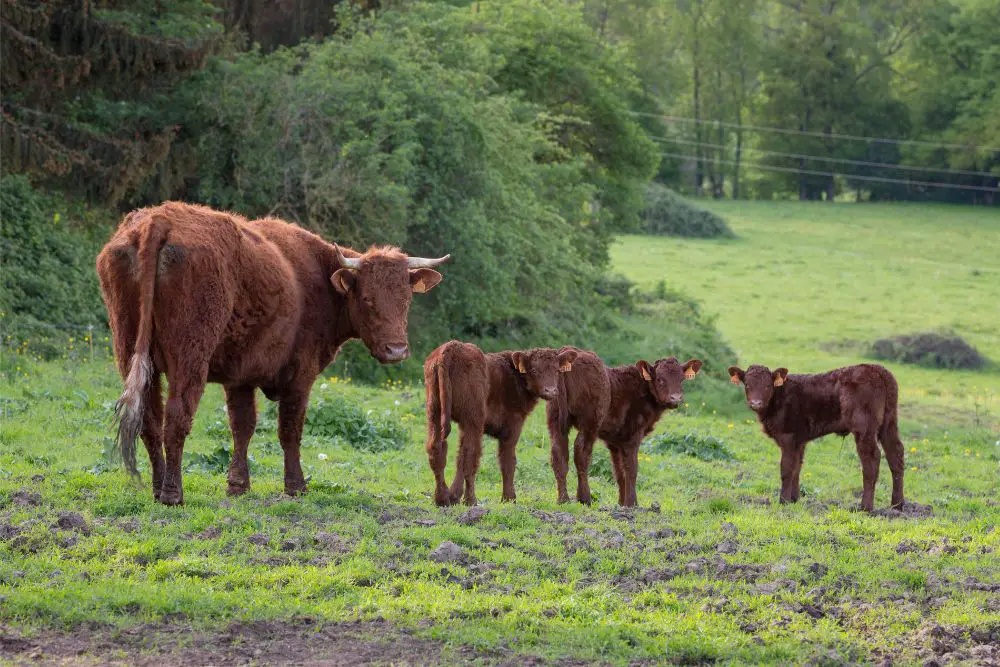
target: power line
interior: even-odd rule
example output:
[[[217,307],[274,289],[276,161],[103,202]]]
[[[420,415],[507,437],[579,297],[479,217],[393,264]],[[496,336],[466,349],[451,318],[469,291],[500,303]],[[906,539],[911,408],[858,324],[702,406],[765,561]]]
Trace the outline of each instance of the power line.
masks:
[[[756,162],[739,162],[724,160],[713,160],[713,162],[722,164],[751,167],[763,170],[831,177],[839,176],[851,179],[876,182],[894,183],[915,186],[936,187],[982,191],[994,193],[1000,193],[1000,188],[993,188],[982,186],[974,186],[968,185],[886,178],[882,177],[852,175],[836,172],[827,172],[794,168],[789,168],[763,164]],[[678,153],[662,152],[660,156],[697,160],[698,156]]]
[[[864,136],[799,130],[733,123],[724,121],[705,119],[698,119],[634,111],[630,114],[658,118],[672,122],[685,122],[699,124],[709,124],[753,131],[772,132],[786,134],[812,136],[827,139],[839,139],[903,145],[903,144],[956,149],[970,149],[979,151],[1000,152],[1000,147],[945,143],[916,140],[906,140]]]
[[[855,160],[776,151],[747,147],[742,150],[775,156],[814,160],[842,164],[862,166],[870,166],[890,169],[945,173],[949,174],[979,176],[995,178],[999,175],[988,172],[942,168],[911,166],[878,162]],[[728,149],[728,146],[691,140],[675,139],[649,135],[655,141],[663,143],[673,143],[689,145],[699,145],[703,147],[717,149]]]

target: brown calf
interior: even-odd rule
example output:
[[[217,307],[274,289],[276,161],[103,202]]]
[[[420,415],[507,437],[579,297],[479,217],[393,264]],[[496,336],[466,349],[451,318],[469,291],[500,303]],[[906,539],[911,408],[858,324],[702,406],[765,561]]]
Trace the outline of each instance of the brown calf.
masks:
[[[563,347],[559,352],[572,351],[577,353],[571,372],[560,377],[558,397],[547,404],[547,418],[551,441],[551,462],[556,478],[559,502],[568,502],[566,479],[568,468],[568,432],[574,426],[578,431],[574,446],[574,461],[577,471],[577,499],[586,505],[591,502],[588,474],[594,441],[600,437],[609,448],[615,477],[619,488],[619,505],[630,506],[637,505],[636,487],[639,444],[653,429],[665,410],[675,408],[683,403],[683,380],[694,378],[702,365],[701,360],[693,359],[682,365],[673,357],[659,360],[652,366],[641,360],[633,365],[608,368],[595,353]]]
[[[164,505],[183,503],[181,468],[183,446],[207,381],[224,385],[234,445],[227,493],[242,494],[250,487],[247,451],[256,423],[255,388],[279,403],[278,434],[284,454],[285,492],[294,495],[307,488],[298,456],[310,386],[346,340],[359,337],[382,364],[407,358],[407,316],[413,292],[426,292],[440,282],[442,276],[431,268],[445,261],[408,257],[396,248],[373,248],[363,254],[326,242],[317,235],[277,219],[247,220],[239,216],[173,201],[129,213],[97,258],[97,269],[113,335],[115,356],[125,385],[116,410],[119,417],[118,445],[128,470],[136,476],[135,443],[140,433],[151,461],[153,496]],[[167,375],[169,393],[164,407],[160,378]]]
[[[854,435],[863,473],[862,509],[872,512],[880,462],[879,442],[885,453],[893,477],[892,508],[903,508],[904,447],[899,435],[897,421],[898,385],[893,375],[881,365],[861,364],[814,375],[788,375],[787,369],[779,368],[773,372],[765,366],[752,365],[745,371],[735,366],[728,368],[732,383],[744,385],[748,405],[757,415],[764,432],[781,447],[781,502],[797,502],[800,494],[799,476],[803,464],[805,445],[811,440],[833,433],[843,437],[850,433]]]
[[[435,477],[435,501],[439,506],[457,503],[464,495],[465,504],[476,505],[475,482],[482,454],[482,438],[485,433],[499,441],[498,458],[502,476],[504,501],[515,501],[514,476],[516,461],[515,450],[524,422],[540,398],[547,400],[557,396],[559,375],[570,370],[577,352],[543,348],[517,352],[483,353],[477,346],[457,341],[451,341],[440,346],[429,355],[424,364],[428,437],[426,445],[430,465]],[[453,420],[460,425],[460,442],[455,479],[450,489],[445,484],[444,472],[447,455],[447,440]]]

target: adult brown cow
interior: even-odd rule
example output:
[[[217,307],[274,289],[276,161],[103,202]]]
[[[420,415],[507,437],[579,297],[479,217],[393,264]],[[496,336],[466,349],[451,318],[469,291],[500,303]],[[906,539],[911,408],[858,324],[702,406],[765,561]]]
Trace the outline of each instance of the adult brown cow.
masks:
[[[234,446],[228,477],[228,494],[239,495],[250,489],[247,449],[256,425],[255,387],[279,404],[279,439],[284,452],[285,492],[292,496],[306,490],[298,453],[309,394],[315,378],[334,358],[343,342],[359,337],[378,361],[392,364],[408,357],[407,315],[413,292],[427,292],[443,279],[433,268],[448,260],[408,257],[395,247],[373,247],[363,254],[336,246],[303,229],[274,218],[249,221],[240,216],[176,201],[130,212],[97,258],[97,269],[113,335],[115,355],[125,386],[116,410],[119,420],[118,445],[127,469],[136,477],[135,442],[140,433],[150,457],[154,498],[169,506],[183,503],[181,468],[183,446],[207,381],[224,385]],[[169,389],[165,412],[161,392],[161,376],[166,373]]]

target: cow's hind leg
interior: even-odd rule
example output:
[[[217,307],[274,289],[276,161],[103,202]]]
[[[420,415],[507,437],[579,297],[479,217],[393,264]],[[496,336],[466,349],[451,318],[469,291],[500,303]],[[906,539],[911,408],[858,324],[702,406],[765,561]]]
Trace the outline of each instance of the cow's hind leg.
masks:
[[[232,496],[241,495],[250,489],[250,479],[248,463],[248,447],[256,426],[257,421],[254,388],[246,386],[225,387],[227,408],[234,445],[229,469],[227,494]]]
[[[279,403],[279,438],[284,454],[284,481],[285,493],[291,496],[295,496],[305,492],[307,487],[301,466],[300,457],[300,448],[306,410],[308,403],[308,392],[296,392],[289,395],[282,396]]]
[[[182,462],[184,443],[191,430],[193,418],[207,381],[208,366],[206,362],[193,369],[191,364],[186,364],[168,374],[169,393],[166,408],[164,431],[164,436],[166,455],[164,479],[159,501],[167,505],[183,505]]]
[[[144,401],[145,411],[143,417],[141,436],[150,460],[152,481],[152,488],[154,499],[161,500],[166,464],[165,465],[163,438],[164,414],[160,372],[154,368]]]

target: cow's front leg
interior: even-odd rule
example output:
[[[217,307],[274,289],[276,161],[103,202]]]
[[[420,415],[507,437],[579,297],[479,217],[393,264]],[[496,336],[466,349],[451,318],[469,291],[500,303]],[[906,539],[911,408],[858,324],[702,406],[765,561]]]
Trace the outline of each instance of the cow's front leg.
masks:
[[[306,484],[300,463],[300,447],[306,410],[308,403],[308,391],[284,395],[279,402],[279,438],[284,454],[284,479],[285,493],[291,496],[298,495],[306,491]]]

